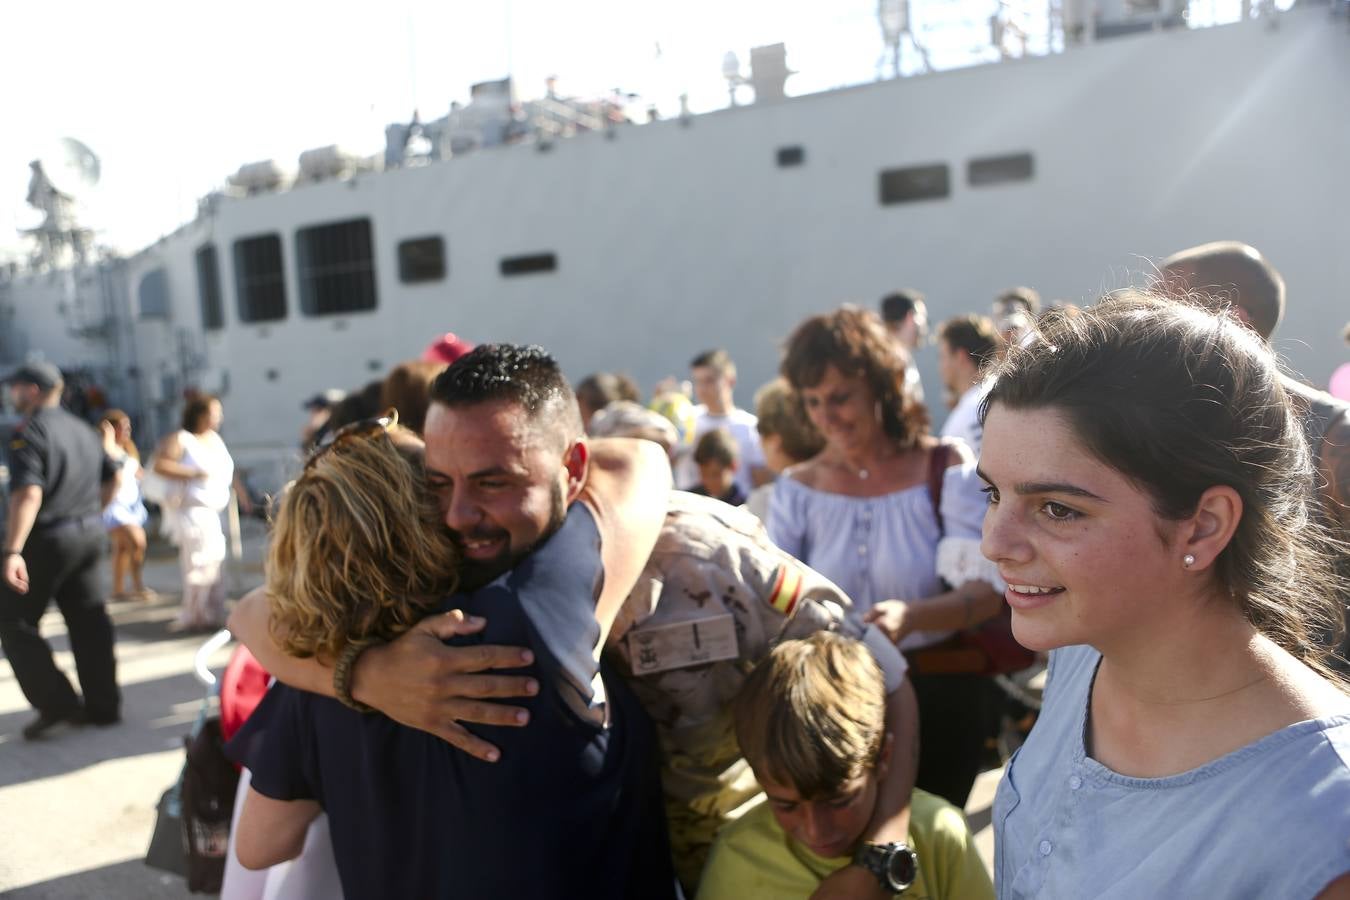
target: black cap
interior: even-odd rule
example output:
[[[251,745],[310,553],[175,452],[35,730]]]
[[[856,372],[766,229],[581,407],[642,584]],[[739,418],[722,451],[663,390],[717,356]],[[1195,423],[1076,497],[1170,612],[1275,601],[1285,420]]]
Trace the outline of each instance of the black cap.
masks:
[[[26,364],[16,369],[3,379],[5,383],[26,383],[33,384],[43,391],[49,391],[64,383],[63,377],[58,367],[46,362],[39,361]]]

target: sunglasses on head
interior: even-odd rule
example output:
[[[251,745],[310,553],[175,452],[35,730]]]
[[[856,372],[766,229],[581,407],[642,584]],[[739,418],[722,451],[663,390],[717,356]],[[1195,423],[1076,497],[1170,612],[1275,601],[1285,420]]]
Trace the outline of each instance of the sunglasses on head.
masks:
[[[304,464],[306,470],[312,467],[318,460],[341,444],[352,439],[377,437],[385,433],[398,424],[397,409],[390,408],[384,415],[348,423],[323,438]]]

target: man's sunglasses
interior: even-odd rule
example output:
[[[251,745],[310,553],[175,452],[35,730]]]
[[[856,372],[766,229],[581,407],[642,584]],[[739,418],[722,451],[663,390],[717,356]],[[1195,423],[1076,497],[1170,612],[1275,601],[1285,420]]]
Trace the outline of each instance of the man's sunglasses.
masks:
[[[398,424],[397,409],[391,408],[384,415],[348,423],[322,438],[315,450],[311,453],[304,466],[306,472],[320,459],[341,444],[352,439],[377,437],[385,433]]]

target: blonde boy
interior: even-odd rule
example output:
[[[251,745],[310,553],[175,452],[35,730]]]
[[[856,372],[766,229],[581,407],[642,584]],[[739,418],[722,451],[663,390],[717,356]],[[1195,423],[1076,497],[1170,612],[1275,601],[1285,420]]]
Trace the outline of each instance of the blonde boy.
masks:
[[[734,702],[737,739],[765,794],[767,800],[721,831],[714,845],[698,891],[698,900],[745,900],[749,898],[807,898],[830,873],[850,864],[865,866],[891,894],[935,900],[993,900],[993,888],[962,813],[946,801],[917,789],[913,793],[908,844],[872,845],[860,841],[873,812],[893,737],[884,731],[885,693],[882,674],[863,644],[831,632],[819,632],[805,639],[781,642],[752,672]]]

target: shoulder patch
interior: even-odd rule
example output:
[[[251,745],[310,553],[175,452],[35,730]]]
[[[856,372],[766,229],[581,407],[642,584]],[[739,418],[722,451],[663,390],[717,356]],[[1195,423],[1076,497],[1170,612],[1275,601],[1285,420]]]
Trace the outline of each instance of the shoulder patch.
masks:
[[[800,568],[792,563],[787,563],[781,566],[773,583],[772,589],[768,598],[768,604],[783,615],[790,616],[794,610],[802,592],[804,577]]]

